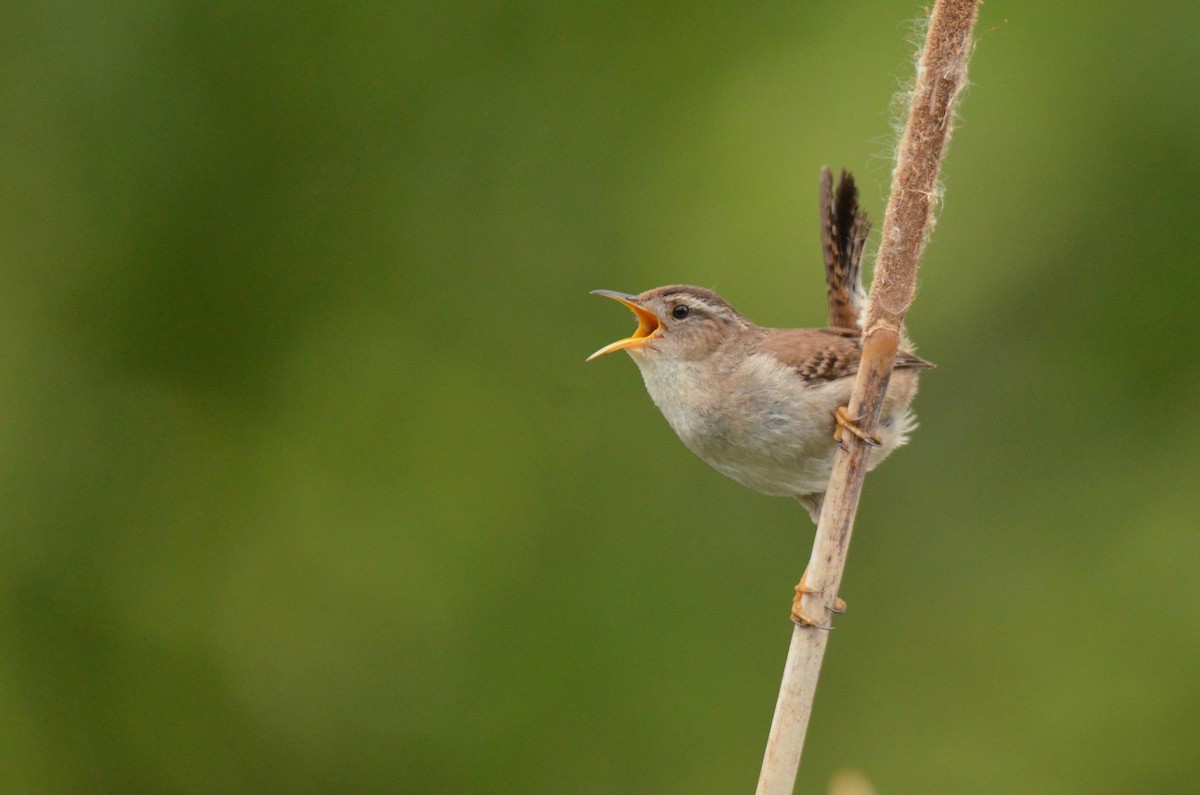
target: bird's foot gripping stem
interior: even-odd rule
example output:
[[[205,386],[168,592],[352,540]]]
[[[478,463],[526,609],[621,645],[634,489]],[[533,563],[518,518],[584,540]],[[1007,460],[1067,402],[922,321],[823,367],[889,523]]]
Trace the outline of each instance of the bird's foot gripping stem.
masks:
[[[791,612],[792,622],[799,626],[825,630],[830,630],[833,626],[822,623],[805,612],[802,605],[803,595],[819,593],[819,591],[809,588],[806,583],[807,575],[807,570],[795,588],[795,595]],[[845,601],[840,598],[835,598],[834,605],[829,609],[831,613],[839,614],[844,613],[847,607]]]
[[[883,444],[877,436],[867,434],[859,427],[858,423],[863,418],[851,419],[847,406],[839,406],[834,412],[835,425],[834,438],[840,448],[846,449],[843,439],[844,433],[848,432],[859,439],[868,446],[878,447]]]

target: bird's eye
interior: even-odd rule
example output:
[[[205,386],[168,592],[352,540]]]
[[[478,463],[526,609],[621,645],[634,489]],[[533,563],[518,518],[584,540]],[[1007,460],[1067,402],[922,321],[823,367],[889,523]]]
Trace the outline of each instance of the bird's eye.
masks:
[[[681,320],[687,317],[690,313],[690,309],[687,305],[679,304],[672,311],[672,315],[676,320]]]

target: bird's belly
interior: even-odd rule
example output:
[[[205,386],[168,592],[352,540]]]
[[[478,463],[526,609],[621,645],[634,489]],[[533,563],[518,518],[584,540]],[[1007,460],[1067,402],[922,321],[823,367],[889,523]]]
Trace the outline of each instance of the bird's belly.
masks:
[[[819,430],[808,424],[777,416],[759,425],[734,427],[719,421],[705,423],[689,438],[681,434],[683,442],[703,460],[718,471],[745,486],[761,493],[778,496],[797,496],[825,490],[836,449],[831,432],[832,428]]]
[[[826,489],[833,460],[833,447],[827,454],[797,458],[789,466],[787,462],[766,462],[750,457],[724,455],[717,457],[700,454],[701,458],[722,474],[755,491],[772,496],[798,496],[822,492]]]
[[[764,392],[736,395],[737,399],[699,405],[678,401],[660,406],[666,419],[686,446],[716,470],[747,487],[765,494],[780,496],[795,496],[825,491],[835,451],[832,414],[821,407],[829,398],[814,390],[810,393],[793,394],[784,398]]]
[[[731,407],[711,406],[699,411],[677,407],[663,412],[673,429],[688,448],[720,473],[755,491],[774,496],[800,496],[825,492],[837,448],[833,435],[835,427],[832,410],[825,411],[826,396],[813,395],[823,406],[799,405],[795,402],[772,401],[749,410],[743,405]],[[872,469],[905,441],[912,422],[907,410],[882,416],[877,432],[882,444],[868,452],[868,469]]]

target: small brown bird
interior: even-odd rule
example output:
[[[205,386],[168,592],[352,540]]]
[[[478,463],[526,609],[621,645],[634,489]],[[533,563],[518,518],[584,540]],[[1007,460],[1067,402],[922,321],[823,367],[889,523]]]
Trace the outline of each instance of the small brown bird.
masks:
[[[711,290],[687,285],[667,285],[634,296],[600,289],[593,293],[616,299],[634,312],[639,326],[632,336],[613,342],[591,355],[587,360],[625,349],[640,369],[650,397],[686,446],[719,472],[762,494],[795,497],[817,522],[841,433],[849,431],[874,447],[867,458],[870,470],[906,441],[916,422],[909,408],[917,389],[918,371],[931,365],[905,349],[898,353],[875,436],[866,438],[846,411],[861,355],[860,316],[865,296],[861,284],[861,260],[869,223],[858,207],[853,177],[843,172],[835,195],[828,167],[821,179],[822,234],[832,328],[782,329],[758,327]],[[822,626],[800,609],[800,596],[807,590],[802,578],[793,604],[792,619],[803,625]]]

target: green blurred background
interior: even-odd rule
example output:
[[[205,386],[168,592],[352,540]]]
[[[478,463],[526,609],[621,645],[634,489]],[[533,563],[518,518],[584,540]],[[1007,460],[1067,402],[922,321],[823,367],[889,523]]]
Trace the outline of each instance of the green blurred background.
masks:
[[[305,3],[7,3],[0,24],[0,792],[750,793],[758,769],[791,627],[786,612],[813,533],[804,511],[721,478],[683,448],[656,412],[626,356],[583,364],[586,354],[632,329],[630,316],[589,289],[638,291],[672,281],[712,286],[762,325],[821,325],[825,314],[814,196],[822,163],[854,169],[877,220],[889,185],[893,92],[909,75],[920,3]],[[991,2],[983,6],[969,89],[944,173],[947,192],[909,328],[936,369],[923,380],[916,440],[868,479],[843,592],[851,605],[831,643],[798,790],[819,794],[837,769],[860,768],[883,793],[1109,793],[1189,791],[1200,776],[1200,545],[1198,537],[1200,202],[1200,6],[1180,3]]]

